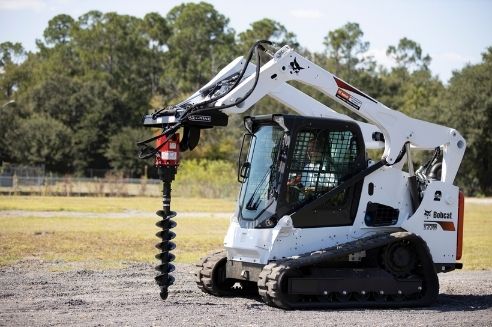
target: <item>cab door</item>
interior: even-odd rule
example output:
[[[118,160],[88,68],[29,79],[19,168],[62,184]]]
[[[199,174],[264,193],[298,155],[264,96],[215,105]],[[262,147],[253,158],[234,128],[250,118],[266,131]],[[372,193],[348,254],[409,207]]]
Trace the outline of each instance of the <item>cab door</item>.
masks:
[[[352,225],[356,214],[363,181],[338,193],[321,204],[313,210],[303,210],[304,205],[318,198],[341,184],[346,180],[366,167],[364,142],[358,125],[341,121],[329,119],[309,119],[302,126],[298,126],[293,133],[286,177],[283,186],[282,207],[286,213],[290,213],[295,227],[301,228]]]

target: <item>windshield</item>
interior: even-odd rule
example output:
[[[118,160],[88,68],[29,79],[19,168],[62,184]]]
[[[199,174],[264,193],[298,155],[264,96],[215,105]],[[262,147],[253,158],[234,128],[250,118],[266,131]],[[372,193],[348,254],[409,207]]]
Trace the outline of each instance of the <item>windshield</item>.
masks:
[[[248,160],[251,164],[250,174],[243,185],[241,191],[241,215],[243,219],[250,220],[256,219],[268,205],[277,171],[275,163],[277,157],[279,141],[282,135],[282,130],[277,126],[263,125],[254,133],[255,137],[253,139],[248,156]]]

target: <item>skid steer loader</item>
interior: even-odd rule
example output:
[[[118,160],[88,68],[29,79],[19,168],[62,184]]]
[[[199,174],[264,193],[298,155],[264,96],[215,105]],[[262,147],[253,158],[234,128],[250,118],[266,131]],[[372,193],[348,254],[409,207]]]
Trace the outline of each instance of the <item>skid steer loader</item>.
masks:
[[[289,47],[275,48],[267,41],[257,41],[246,58],[239,57],[224,68],[208,83],[185,101],[144,116],[143,125],[162,129],[161,134],[139,143],[142,158],[154,157],[163,185],[163,210],[158,211],[161,242],[157,246],[160,250],[157,280],[163,300],[168,297],[168,288],[173,282],[173,232],[175,212],[170,210],[171,184],[178,169],[180,152],[194,149],[198,143],[201,129],[227,125],[229,115],[243,113],[267,94],[295,111],[298,115],[275,114],[244,118],[245,130],[238,163],[238,177],[241,187],[236,208],[224,241],[224,250],[205,257],[197,267],[196,281],[200,289],[217,297],[257,291],[266,304],[286,309],[300,308],[425,306],[434,303],[439,291],[438,273],[461,268],[463,221],[464,196],[453,183],[466,147],[465,139],[454,129],[409,117],[386,106],[305,58]],[[286,82],[295,81],[312,86],[368,122],[363,122],[337,112]],[[427,150],[434,154],[428,162],[414,171],[412,155],[417,150]],[[366,154],[369,149],[385,149],[379,161],[370,160]],[[272,58],[261,65],[261,51]],[[255,55],[256,65],[251,62]]]

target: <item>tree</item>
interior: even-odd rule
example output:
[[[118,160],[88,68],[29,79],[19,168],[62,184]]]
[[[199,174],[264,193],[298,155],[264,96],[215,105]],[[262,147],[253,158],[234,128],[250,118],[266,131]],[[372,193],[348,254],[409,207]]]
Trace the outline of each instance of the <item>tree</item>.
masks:
[[[468,66],[460,71],[454,72],[446,91],[442,96],[440,105],[435,111],[436,118],[450,126],[455,128],[463,135],[467,142],[467,147],[458,178],[458,184],[470,194],[477,193],[488,196],[492,195],[492,141],[491,131],[492,127],[492,47],[489,47],[482,56],[482,63]]]
[[[238,37],[239,41],[238,43],[242,53],[246,53],[255,42],[259,40],[268,40],[283,46],[284,45],[288,45],[294,48],[299,47],[299,44],[294,33],[287,30],[283,25],[278,22],[268,18],[264,18],[264,19],[251,23],[249,29],[243,32],[239,33]]]
[[[12,156],[17,162],[34,165],[45,165],[46,169],[50,171],[65,171],[69,170],[72,162],[71,153],[71,139],[72,133],[69,128],[57,120],[45,115],[35,114],[30,117],[19,122],[17,128],[11,129],[7,132],[6,137],[9,141],[7,145]]]
[[[75,20],[69,15],[62,14],[54,17],[48,23],[48,27],[44,31],[43,35],[45,40],[47,44],[55,45],[68,43],[71,39],[72,30],[75,25]]]
[[[152,165],[153,163],[148,161],[146,162],[138,158],[138,149],[136,143],[137,140],[143,140],[149,138],[151,133],[148,129],[140,128],[134,128],[124,127],[117,133],[110,137],[105,153],[110,162],[111,167],[124,173],[126,176],[139,177],[143,175],[145,165]]]
[[[209,80],[217,70],[238,55],[245,53],[256,40],[265,39],[295,47],[303,55],[389,106],[411,116],[457,128],[468,140],[468,148],[458,180],[470,192],[491,193],[488,153],[492,150],[488,132],[490,128],[491,70],[492,53],[490,49],[485,53],[481,64],[470,66],[455,74],[447,88],[429,70],[430,58],[415,41],[403,38],[386,52],[398,64],[389,71],[380,67],[366,54],[369,46],[359,25],[352,22],[328,33],[324,40],[326,52],[312,53],[300,47],[294,34],[278,22],[267,18],[252,23],[248,29],[236,35],[229,25],[229,20],[211,5],[202,2],[177,5],[165,16],[151,12],[143,18],[91,11],[76,19],[66,15],[59,15],[52,18],[44,31],[44,38],[36,41],[38,51],[26,53],[19,43],[5,42],[0,44],[0,105],[14,99],[16,103],[0,109],[0,160],[36,164],[45,162],[49,171],[62,173],[71,172],[83,174],[88,168],[129,170],[138,175],[143,167],[135,157],[134,142],[141,138],[140,118],[149,108],[176,103],[186,98]],[[232,115],[228,127],[203,131],[199,148],[183,155],[187,158],[208,158],[234,161],[242,132],[242,115]],[[252,115],[277,112],[290,112],[285,106],[266,97],[245,114]],[[338,110],[343,110],[314,88],[293,82],[296,87]]]
[[[355,70],[356,66],[365,60],[362,55],[369,49],[369,42],[363,41],[362,37],[364,34],[360,28],[359,24],[350,22],[340,28],[329,32],[325,38],[323,43],[325,46],[329,56],[335,60],[335,74],[339,75],[339,74],[343,73],[348,77]]]
[[[148,55],[144,58],[148,60],[145,64],[148,70],[148,79],[150,80],[152,97],[157,97],[162,96],[162,91],[159,86],[159,79],[163,72],[163,67],[165,67],[165,62],[163,52],[167,50],[167,42],[171,34],[171,31],[165,18],[156,13],[147,13],[145,16],[141,24],[141,28],[143,36],[146,40],[149,48],[147,49]]]
[[[165,67],[165,54],[170,30],[164,17],[156,13],[150,13],[142,19],[124,15],[91,11],[76,20],[67,15],[59,15],[52,18],[44,32],[44,40],[37,40],[39,51],[28,55],[26,60],[20,65],[14,65],[13,58],[24,50],[18,45],[10,43],[2,45],[1,54],[3,69],[0,74],[1,89],[0,100],[11,97],[14,92],[19,105],[31,114],[43,115],[59,122],[72,130],[73,169],[80,174],[87,168],[109,168],[109,162],[104,153],[110,138],[124,126],[134,127],[139,125],[141,116],[148,110],[149,103],[154,96],[162,95],[165,91],[159,83]],[[62,167],[54,165],[50,167]]]
[[[397,109],[408,115],[423,120],[434,120],[433,109],[439,106],[439,100],[440,96],[445,90],[445,89],[442,83],[437,77],[432,77],[430,70],[421,70],[413,73],[402,87],[398,95],[401,100],[401,106]]]
[[[0,96],[0,100],[6,99],[10,99],[12,97],[15,87],[18,85],[19,81],[22,77],[20,73],[17,69],[18,67],[17,62],[22,60],[25,55],[26,55],[25,51],[20,43],[4,42],[0,44],[0,89],[1,93]]]
[[[6,66],[10,64],[14,64],[15,63],[15,59],[21,57],[25,55],[25,51],[20,43],[4,42],[0,44],[0,67],[5,69]]]
[[[80,120],[73,128],[73,154],[75,171],[80,174],[85,173],[88,168],[103,169],[109,169],[109,164],[108,159],[104,156],[110,137],[114,134],[118,133],[122,126],[128,126],[132,125],[133,121],[127,118],[132,114],[125,108],[125,104],[121,102],[116,91],[112,89],[106,81],[91,81],[83,84],[80,89],[74,96],[73,105],[78,106],[83,113]]]
[[[429,66],[431,62],[431,58],[428,54],[424,56],[420,45],[416,42],[405,37],[399,40],[398,46],[389,46],[386,52],[386,55],[392,58],[396,63],[398,68],[404,68],[407,70],[428,70]]]
[[[146,106],[152,85],[146,78],[147,68],[141,63],[147,59],[148,39],[143,37],[140,29],[142,21],[134,17],[112,13],[101,14],[97,12],[91,12],[79,18],[79,28],[76,34],[76,50],[82,65],[86,67],[88,73],[95,75],[89,77],[106,80],[111,87],[118,91],[131,106],[137,108]],[[142,97],[142,93],[148,93],[147,97]]]
[[[442,83],[437,77],[433,77],[429,68],[431,57],[428,55],[423,56],[423,50],[419,44],[407,38],[402,38],[397,45],[388,47],[386,54],[398,64],[388,73],[384,72],[381,74],[386,85],[381,100],[394,109],[402,111],[406,114],[420,119],[429,120],[434,119],[431,108],[435,108],[440,95],[444,90]]]
[[[0,104],[0,165],[4,162],[12,162],[14,159],[11,153],[10,142],[11,144],[10,136],[8,135],[11,130],[15,130],[19,128],[19,123],[26,117],[26,113],[24,109],[16,102],[11,103],[2,101]]]
[[[84,108],[74,103],[74,95],[79,92],[82,86],[80,82],[68,76],[55,75],[48,76],[37,84],[33,85],[22,101],[34,112],[43,113],[61,122],[67,126],[74,127],[78,124],[84,113]]]
[[[229,19],[215,10],[213,6],[204,2],[198,3],[187,3],[175,7],[168,13],[167,19],[173,32],[168,41],[169,52],[167,54],[167,64],[169,68],[162,81],[167,89],[175,96],[180,92],[188,93],[196,90],[207,82],[218,70],[220,66],[226,64],[233,59],[235,54],[230,50],[234,48],[235,31],[229,27]]]
[[[171,30],[166,19],[156,12],[152,12],[145,15],[141,24],[142,31],[145,33],[145,37],[149,42],[149,47],[156,49],[166,45],[171,33]]]

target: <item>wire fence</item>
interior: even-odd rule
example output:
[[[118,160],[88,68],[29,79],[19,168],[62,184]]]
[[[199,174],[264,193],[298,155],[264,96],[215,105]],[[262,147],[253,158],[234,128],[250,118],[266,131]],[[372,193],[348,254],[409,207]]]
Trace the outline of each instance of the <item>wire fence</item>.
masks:
[[[0,169],[0,195],[41,195],[64,196],[154,196],[158,197],[162,196],[162,183],[155,172],[149,171],[147,177],[135,178],[128,178],[122,171],[102,170],[91,169],[83,178],[71,175],[59,176],[46,172],[43,166],[36,167],[8,164],[4,164]],[[233,165],[227,162],[215,161],[203,161],[189,160],[180,166],[180,172],[173,184],[173,195],[184,197],[219,198],[236,198],[240,186],[236,180]]]
[[[53,196],[96,196],[105,197],[114,196],[121,197],[144,196],[153,196],[158,197],[162,196],[162,183],[159,179],[136,178],[124,178],[116,176],[96,177],[91,178],[87,177],[77,177],[69,176],[63,177],[41,176],[0,176],[0,195],[30,195]],[[212,180],[208,182],[199,181],[191,182],[188,180],[182,181],[178,180],[173,183],[173,196],[212,198],[234,198],[238,191],[238,187],[237,183],[222,183]]]
[[[4,195],[44,195],[67,196],[159,196],[161,191],[161,181],[152,179],[144,179],[112,177],[106,177],[102,178],[96,177],[91,178],[83,177],[74,177],[70,176],[62,177],[40,176],[0,176],[0,193]]]

